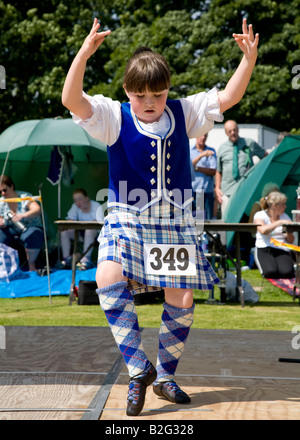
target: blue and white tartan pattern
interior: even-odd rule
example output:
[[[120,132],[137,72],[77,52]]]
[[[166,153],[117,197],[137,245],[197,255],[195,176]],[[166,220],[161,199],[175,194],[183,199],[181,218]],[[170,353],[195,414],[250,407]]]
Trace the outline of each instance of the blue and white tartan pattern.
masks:
[[[14,249],[0,242],[0,282],[9,282],[18,277],[19,269],[19,258],[17,250]]]
[[[145,370],[149,363],[143,347],[138,321],[137,315],[133,298],[127,287],[127,282],[120,282],[101,289],[97,289],[100,305],[105,314],[115,340],[126,364],[130,377],[136,376]]]
[[[213,286],[219,282],[218,278],[209,263],[205,257],[199,242],[193,219],[176,219],[164,218],[160,219],[136,214],[129,211],[124,211],[120,210],[109,213],[104,220],[104,225],[98,238],[99,244],[98,263],[107,260],[111,260],[120,263],[123,269],[123,275],[129,279],[129,283],[132,280],[138,284],[140,288],[143,286],[178,288],[185,288],[205,290],[210,290]],[[157,244],[174,244],[196,245],[196,276],[153,275],[145,273],[144,264],[143,243]],[[132,290],[136,290],[135,286]]]
[[[193,316],[195,305],[188,309],[180,309],[172,306],[164,302],[164,308],[159,335],[159,346],[156,370],[157,368],[157,377],[156,382],[164,382],[173,380],[177,366],[184,349],[185,345],[193,320]]]

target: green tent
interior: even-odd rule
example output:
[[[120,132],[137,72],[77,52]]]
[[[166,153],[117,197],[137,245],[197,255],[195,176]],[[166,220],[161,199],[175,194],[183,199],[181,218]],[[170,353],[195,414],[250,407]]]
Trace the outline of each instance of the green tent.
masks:
[[[230,199],[224,217],[225,223],[239,223],[245,213],[249,216],[253,203],[261,198],[261,194],[265,184],[272,182],[277,184],[282,192],[287,195],[288,199],[286,212],[290,215],[292,210],[296,209],[296,199],[297,197],[296,190],[300,181],[300,136],[289,136],[284,138],[281,144],[255,166],[251,168],[245,176],[240,181],[235,193]],[[234,234],[232,231],[227,234],[227,245],[231,244]]]
[[[82,187],[86,189],[91,199],[95,199],[99,190],[108,186],[108,159],[105,145],[88,135],[85,130],[74,123],[71,119],[49,118],[38,120],[21,121],[7,128],[0,136],[0,174],[5,173],[13,179],[17,190],[29,191],[34,195],[38,195],[38,188],[42,184],[43,205],[49,219],[53,221],[58,219],[58,196],[61,215],[63,219],[72,203],[72,193],[75,188]],[[52,185],[47,178],[50,162],[51,153],[54,146],[66,148],[71,154],[73,179],[62,179],[59,197],[58,195],[58,185]]]

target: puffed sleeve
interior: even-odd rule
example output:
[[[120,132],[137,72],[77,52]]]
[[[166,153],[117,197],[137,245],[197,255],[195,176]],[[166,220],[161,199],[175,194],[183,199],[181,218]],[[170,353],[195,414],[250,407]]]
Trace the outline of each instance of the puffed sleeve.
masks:
[[[185,117],[187,133],[189,138],[199,137],[203,135],[213,128],[215,122],[222,122],[224,118],[222,113],[220,113],[220,104],[218,96],[218,90],[214,88],[207,92],[203,92],[180,99],[183,109]]]
[[[72,113],[71,114],[74,122],[86,130],[91,136],[107,145],[111,145],[115,143],[119,136],[121,125],[121,106],[119,102],[105,97],[101,95],[88,96],[84,91],[83,94],[91,103],[93,115],[89,119],[85,120],[80,119],[79,117]]]

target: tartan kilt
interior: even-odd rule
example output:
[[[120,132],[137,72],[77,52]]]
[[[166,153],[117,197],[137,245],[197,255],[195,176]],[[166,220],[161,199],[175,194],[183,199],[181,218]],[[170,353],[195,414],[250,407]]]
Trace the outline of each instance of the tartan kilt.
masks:
[[[195,226],[195,220],[190,218],[186,219],[153,218],[135,214],[131,212],[119,211],[114,210],[105,217],[103,226],[98,239],[99,243],[98,260],[98,264],[103,261],[108,260],[114,261],[122,265],[123,271],[123,275],[128,278],[129,282],[128,288],[137,292],[159,290],[166,287],[173,288],[210,290],[219,280],[211,266],[205,257],[199,241]],[[196,275],[192,276],[160,275],[145,274],[143,243],[158,244],[174,244],[196,245]]]

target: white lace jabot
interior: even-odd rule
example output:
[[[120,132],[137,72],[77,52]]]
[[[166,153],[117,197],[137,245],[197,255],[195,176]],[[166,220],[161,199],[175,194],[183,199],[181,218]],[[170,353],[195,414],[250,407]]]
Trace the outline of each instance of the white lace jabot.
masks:
[[[140,121],[139,122],[140,126],[146,131],[160,136],[163,137],[167,134],[170,128],[170,122],[169,117],[168,117],[166,112],[164,111],[159,120],[155,122],[151,123],[144,123]]]

